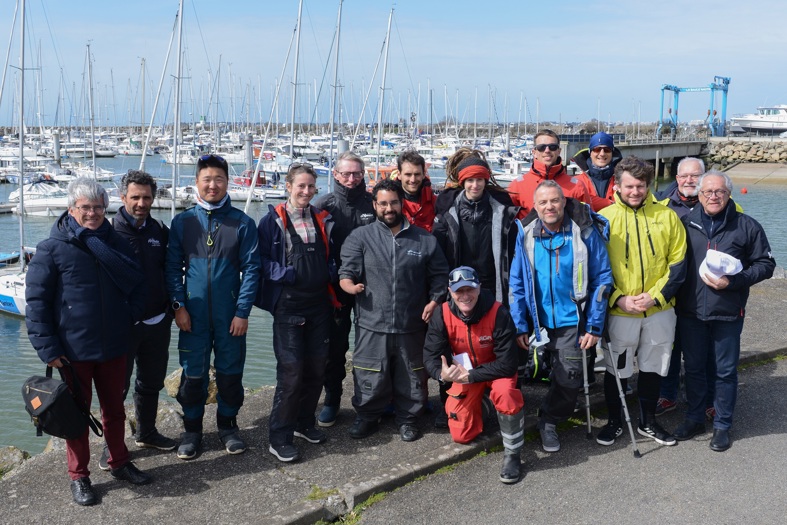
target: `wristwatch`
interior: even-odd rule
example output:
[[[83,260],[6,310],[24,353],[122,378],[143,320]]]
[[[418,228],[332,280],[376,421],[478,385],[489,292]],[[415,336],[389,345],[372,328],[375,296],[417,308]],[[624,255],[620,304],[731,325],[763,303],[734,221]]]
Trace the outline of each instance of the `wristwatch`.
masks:
[[[176,300],[171,304],[173,312],[178,310],[184,306],[184,304]]]

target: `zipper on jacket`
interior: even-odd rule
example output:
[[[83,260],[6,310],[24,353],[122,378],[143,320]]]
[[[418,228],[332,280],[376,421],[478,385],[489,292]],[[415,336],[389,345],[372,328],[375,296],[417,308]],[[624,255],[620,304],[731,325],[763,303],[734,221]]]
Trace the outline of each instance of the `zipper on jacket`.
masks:
[[[644,263],[642,253],[642,246],[640,232],[638,224],[638,218],[637,214],[638,210],[634,210],[635,227],[637,235],[637,239],[639,256],[641,273],[641,293],[645,292],[645,274]],[[643,312],[643,316],[647,318],[647,312]]]
[[[468,345],[473,363],[473,368],[478,367],[478,359],[473,346],[472,334],[471,325],[466,325],[467,329],[467,333]]]
[[[213,329],[212,314],[212,306],[213,308],[212,299],[212,254],[214,242],[212,236],[212,212],[206,209],[207,219],[207,238],[206,243],[208,247],[207,256],[207,294],[208,316],[209,326],[211,330]]]

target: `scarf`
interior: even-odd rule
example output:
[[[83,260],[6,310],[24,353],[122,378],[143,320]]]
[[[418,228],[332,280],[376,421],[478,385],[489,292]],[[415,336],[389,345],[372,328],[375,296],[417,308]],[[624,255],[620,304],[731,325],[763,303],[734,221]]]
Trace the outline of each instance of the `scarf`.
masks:
[[[208,211],[214,211],[220,208],[227,202],[229,198],[228,194],[217,204],[210,203],[201,198],[201,197],[198,193],[195,195],[196,199],[196,203],[203,208]]]
[[[136,286],[143,281],[144,276],[139,266],[135,260],[118,251],[107,243],[112,232],[112,228],[106,219],[98,229],[94,230],[79,225],[73,216],[67,215],[65,229],[81,241],[98,261],[100,265],[117,287],[126,295],[130,295]]]

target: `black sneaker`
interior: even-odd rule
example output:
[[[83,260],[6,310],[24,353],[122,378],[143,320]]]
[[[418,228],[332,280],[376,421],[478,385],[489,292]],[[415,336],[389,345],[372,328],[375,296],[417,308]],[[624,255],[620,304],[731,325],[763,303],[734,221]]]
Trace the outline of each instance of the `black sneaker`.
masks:
[[[269,448],[269,452],[282,462],[293,462],[300,459],[300,454],[298,450],[294,445],[288,444],[282,444],[278,445],[270,444]]]
[[[622,435],[623,431],[622,425],[620,421],[613,420],[609,420],[608,424],[604,426],[597,436],[596,440],[599,445],[610,446],[614,444],[616,438],[620,437]]]
[[[169,451],[174,450],[178,444],[175,440],[162,435],[157,430],[153,430],[145,436],[136,439],[135,443],[138,447],[143,448],[158,449],[156,450]]]
[[[320,444],[325,443],[328,439],[327,435],[322,431],[314,427],[312,427],[294,431],[294,436],[305,440],[313,444]]]
[[[82,506],[88,506],[96,504],[96,496],[93,490],[90,479],[89,477],[83,477],[71,481],[71,491],[74,502]]]
[[[412,442],[420,438],[420,431],[416,425],[412,423],[403,423],[399,428],[400,436],[403,442]]]
[[[677,441],[674,436],[666,431],[654,420],[646,424],[640,423],[637,428],[637,432],[641,435],[652,439],[658,443],[663,445],[670,446],[675,445]]]
[[[105,445],[103,448],[98,464],[100,469],[104,471],[109,471],[110,469],[109,464],[108,466],[109,454],[108,447]]]
[[[112,477],[118,480],[126,481],[134,485],[144,485],[149,483],[152,481],[152,477],[148,474],[138,469],[131,461],[119,468],[112,469],[110,473]]]
[[[349,430],[350,437],[354,439],[363,439],[377,432],[379,425],[379,421],[377,420],[367,421],[357,416],[355,421]]]

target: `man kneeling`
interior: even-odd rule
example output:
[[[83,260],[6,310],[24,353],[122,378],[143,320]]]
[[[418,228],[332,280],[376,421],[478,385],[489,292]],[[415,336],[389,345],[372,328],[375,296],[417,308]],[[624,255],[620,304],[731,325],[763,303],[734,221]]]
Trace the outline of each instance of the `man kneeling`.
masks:
[[[491,388],[490,399],[497,411],[504,447],[504,458],[500,478],[503,483],[516,483],[520,478],[520,454],[524,441],[524,402],[522,394],[516,385],[518,351],[515,339],[516,331],[507,308],[495,300],[493,293],[480,289],[480,280],[474,268],[463,266],[452,271],[449,276],[450,299],[436,310],[429,324],[424,349],[424,363],[430,376],[441,383],[452,382],[445,408],[452,440],[459,443],[468,443],[483,431],[482,399],[486,390]]]

